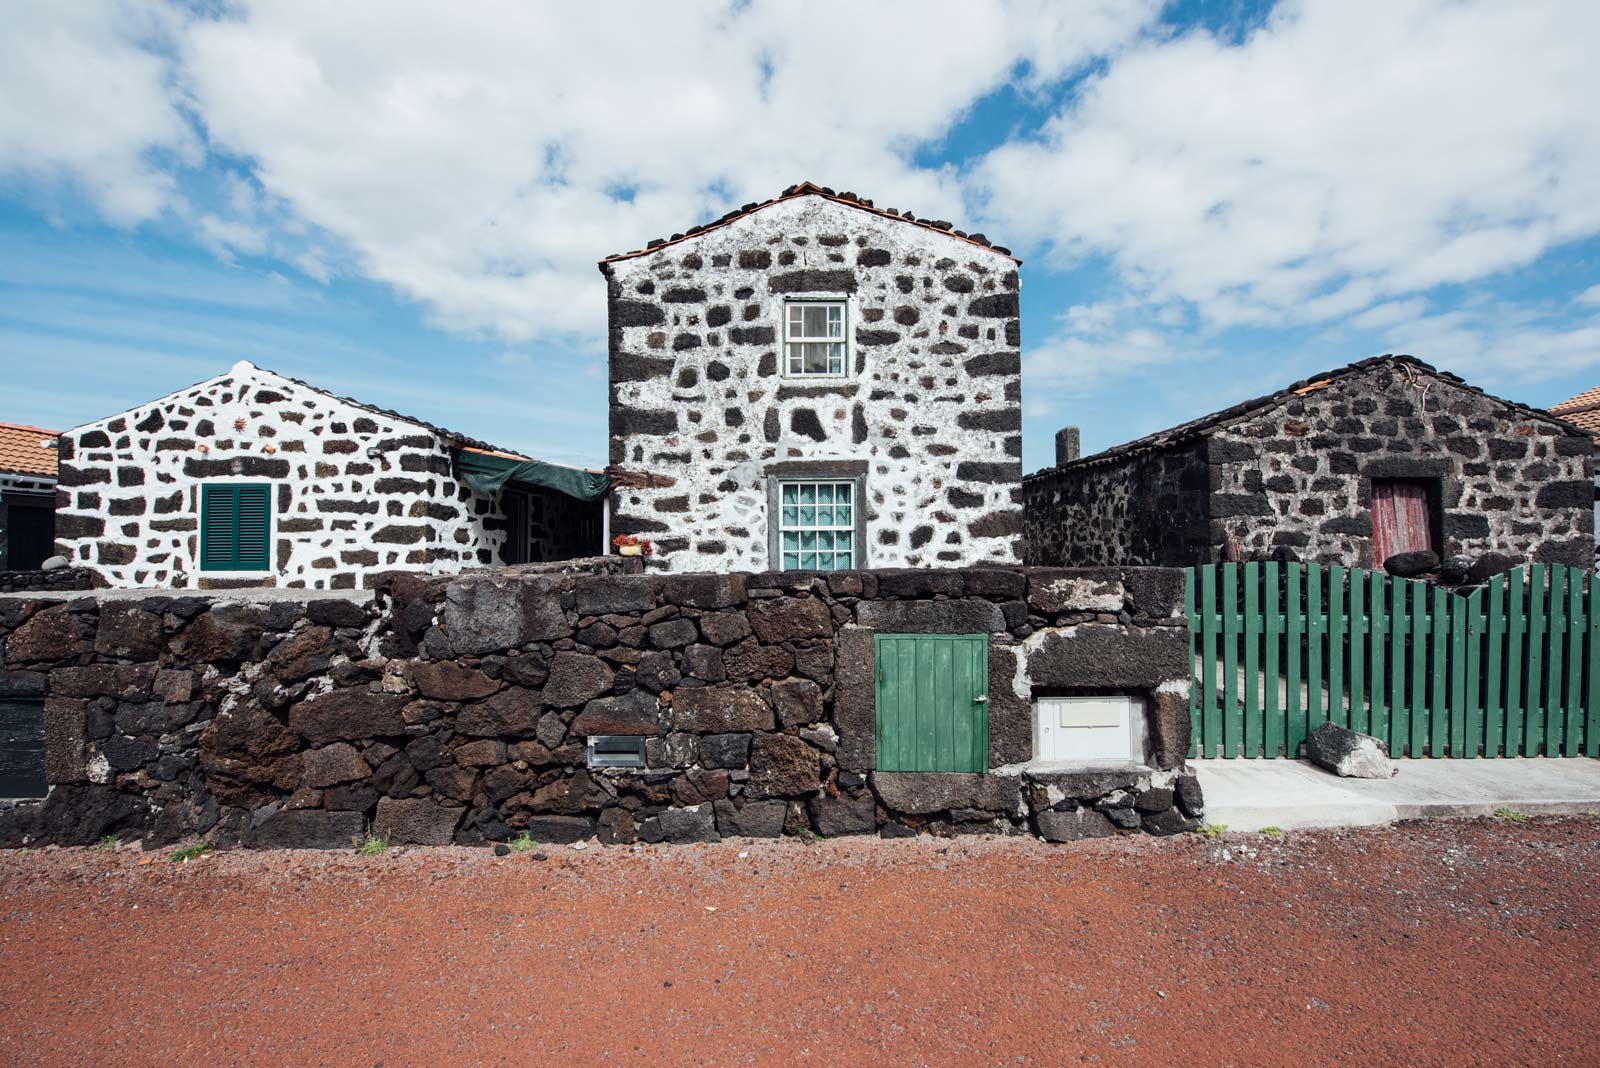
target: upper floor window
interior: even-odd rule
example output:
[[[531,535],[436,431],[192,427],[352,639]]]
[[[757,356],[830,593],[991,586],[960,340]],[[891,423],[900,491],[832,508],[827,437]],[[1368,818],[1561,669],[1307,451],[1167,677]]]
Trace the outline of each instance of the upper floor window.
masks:
[[[785,374],[789,376],[843,376],[846,372],[846,302],[842,300],[827,301],[791,301],[786,303],[784,333]]]

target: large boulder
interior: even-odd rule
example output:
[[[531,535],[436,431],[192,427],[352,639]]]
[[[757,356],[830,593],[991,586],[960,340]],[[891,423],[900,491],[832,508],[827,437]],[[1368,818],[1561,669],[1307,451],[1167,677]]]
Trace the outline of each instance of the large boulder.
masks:
[[[1306,742],[1308,758],[1315,764],[1341,777],[1390,778],[1396,771],[1390,759],[1385,744],[1377,738],[1357,732],[1331,722],[1325,722],[1310,732]]]
[[[549,674],[543,690],[542,700],[547,706],[564,708],[577,707],[605,694],[612,688],[614,673],[608,664],[596,656],[573,652],[560,652],[555,655],[549,666]]]
[[[653,735],[659,733],[659,724],[657,699],[647,691],[635,690],[625,695],[598,699],[588,702],[570,726],[572,733],[580,737],[592,735]],[[558,736],[553,741],[560,742]]]
[[[715,820],[713,804],[707,803],[690,808],[670,808],[644,820],[638,825],[638,837],[645,842],[655,843],[664,841],[673,843],[714,842],[720,839]]]
[[[876,803],[870,791],[863,791],[860,797],[853,797],[842,793],[837,796],[819,795],[808,800],[807,805],[809,814],[819,834],[825,837],[832,837],[855,834],[867,834],[876,832]]]
[[[679,731],[713,734],[773,729],[774,723],[773,709],[756,690],[738,686],[716,686],[712,687],[680,688],[674,692],[674,725]]]
[[[164,639],[163,625],[159,615],[145,611],[136,604],[121,602],[107,602],[102,604],[96,634],[95,649],[102,654],[137,661],[155,660],[163,649]]]
[[[746,610],[748,620],[758,638],[763,642],[770,644],[801,638],[830,637],[833,631],[833,623],[825,602],[815,597],[780,597],[751,603]]]
[[[873,786],[888,809],[899,814],[928,814],[956,809],[975,809],[994,812],[1017,813],[1021,811],[1022,797],[1020,777],[988,774],[939,772],[880,772],[872,774]]]
[[[264,631],[262,613],[253,606],[223,605],[204,613],[194,620],[174,644],[176,651],[190,661],[235,662],[253,658]]]
[[[749,793],[755,797],[791,796],[814,793],[820,785],[820,765],[818,751],[799,738],[781,734],[762,733],[754,736],[750,759]]]
[[[718,830],[723,836],[736,837],[776,838],[782,835],[788,806],[783,800],[745,801],[742,805],[738,800],[716,800],[713,805]]]
[[[375,693],[360,686],[329,691],[303,700],[290,710],[289,725],[294,732],[319,745],[339,740],[352,740],[404,734],[406,729],[401,710],[408,700],[404,695]]]
[[[1437,553],[1430,550],[1422,550],[1395,554],[1388,557],[1383,564],[1385,570],[1392,576],[1404,578],[1412,578],[1435,571],[1440,567],[1440,559]]]
[[[327,811],[307,809],[284,809],[269,814],[254,825],[245,836],[244,845],[253,848],[348,848],[357,844],[363,831],[364,817],[360,811]]]
[[[1117,833],[1116,828],[1109,817],[1092,809],[1079,808],[1074,810],[1062,811],[1048,810],[1037,814],[1036,821],[1039,836],[1047,841],[1056,843],[1111,836]]]
[[[525,578],[477,578],[454,581],[447,587],[443,615],[444,628],[452,648],[457,654],[478,656],[516,647],[528,642],[557,640],[571,636],[572,629],[560,605],[561,576],[536,576]]]
[[[384,797],[378,801],[373,831],[395,844],[446,845],[450,843],[465,811],[463,807],[442,805],[429,798],[400,798]]]
[[[483,701],[466,706],[457,717],[456,728],[459,733],[474,736],[527,735],[534,732],[543,710],[539,692],[517,687],[500,692]]]
[[[413,681],[420,693],[429,698],[448,701],[464,701],[487,697],[500,689],[500,683],[476,669],[448,661],[422,661],[412,665]]]

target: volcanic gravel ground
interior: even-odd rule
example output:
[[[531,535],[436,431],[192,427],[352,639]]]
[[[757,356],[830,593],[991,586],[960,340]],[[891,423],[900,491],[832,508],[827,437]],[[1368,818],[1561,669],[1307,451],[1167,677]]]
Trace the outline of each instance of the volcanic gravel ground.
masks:
[[[235,852],[179,863],[167,851],[51,849],[0,854],[0,1063],[13,1065],[806,1065],[1523,1065],[1600,1065],[1600,819],[1444,821],[1379,830],[1157,840],[1139,837],[1055,847],[1024,839],[732,841],[710,846],[550,848],[496,859],[488,849],[418,848],[365,858],[354,853]]]

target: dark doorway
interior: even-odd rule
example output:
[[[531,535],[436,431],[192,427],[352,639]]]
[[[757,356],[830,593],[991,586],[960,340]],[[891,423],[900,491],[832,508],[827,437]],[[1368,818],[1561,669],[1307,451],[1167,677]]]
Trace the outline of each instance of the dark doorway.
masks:
[[[1381,568],[1390,557],[1403,553],[1431,550],[1442,555],[1438,532],[1438,481],[1426,479],[1373,479],[1372,487],[1373,566]]]
[[[3,526],[7,550],[4,567],[10,570],[35,570],[54,553],[55,528],[54,497],[28,494],[6,494],[4,509],[0,511],[0,526]]]
[[[45,738],[42,701],[0,699],[0,798],[35,798],[47,794],[45,767]]]

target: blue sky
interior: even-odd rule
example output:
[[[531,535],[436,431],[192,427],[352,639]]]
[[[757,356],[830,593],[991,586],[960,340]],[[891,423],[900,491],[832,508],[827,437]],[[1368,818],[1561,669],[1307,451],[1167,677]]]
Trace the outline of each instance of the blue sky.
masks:
[[[239,358],[551,460],[598,464],[605,455],[604,286],[593,262],[808,178],[982,232],[1023,255],[1025,464],[1051,463],[1053,431],[1074,422],[1094,450],[1276,388],[1305,374],[1386,351],[1408,351],[1510,398],[1545,406],[1600,383],[1600,84],[1584,43],[1600,37],[1596,5],[1409,0],[1284,3],[1024,2],[836,6],[845,33],[817,34],[831,5],[709,4],[589,12],[487,2],[467,8],[408,2],[185,5],[141,0],[24,7],[0,53],[0,419],[64,429],[219,373]]]

